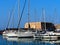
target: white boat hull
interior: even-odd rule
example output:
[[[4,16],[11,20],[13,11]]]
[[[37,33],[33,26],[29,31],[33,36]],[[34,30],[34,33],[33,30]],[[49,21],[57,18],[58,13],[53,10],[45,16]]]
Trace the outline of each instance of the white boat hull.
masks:
[[[17,33],[12,31],[8,31],[7,34],[5,30],[3,33],[3,38],[13,38],[17,37]]]
[[[17,38],[18,37],[17,33],[11,32],[7,34],[7,37],[12,38]]]
[[[47,32],[44,34],[40,34],[41,38],[41,40],[53,40],[51,41],[55,40],[58,40],[58,35],[57,35],[52,32]]]
[[[24,32],[19,32],[18,35],[19,38],[29,38],[33,37],[33,33],[28,31]]]

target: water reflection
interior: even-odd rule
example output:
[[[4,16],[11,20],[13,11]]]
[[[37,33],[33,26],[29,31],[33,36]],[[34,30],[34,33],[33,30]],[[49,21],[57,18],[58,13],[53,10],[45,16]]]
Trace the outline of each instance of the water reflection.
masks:
[[[34,41],[34,38],[7,38],[7,41],[11,41],[22,42],[30,42]]]
[[[6,41],[9,41],[14,43],[18,42],[19,45],[25,44],[32,45],[60,45],[60,40],[56,41],[41,41],[39,38],[38,40],[33,38],[17,38],[17,40],[12,39],[14,40],[11,39]]]
[[[3,42],[5,41],[4,45],[60,45],[60,40],[54,41],[41,41],[40,39],[32,38],[7,38],[5,39],[4,37]]]

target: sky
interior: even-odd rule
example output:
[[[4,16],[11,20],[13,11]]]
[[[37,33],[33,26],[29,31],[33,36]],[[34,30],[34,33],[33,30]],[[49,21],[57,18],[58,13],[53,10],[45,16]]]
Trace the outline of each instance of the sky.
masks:
[[[60,24],[60,0],[30,0],[30,10],[29,8],[30,12],[29,10],[30,16],[30,21],[29,22],[37,22],[41,21],[39,22],[43,21],[42,10],[43,7],[45,11],[45,21],[47,22],[51,22],[55,24]],[[9,23],[9,26],[8,27],[17,27],[20,16],[19,15],[18,17],[18,12],[18,0],[0,0],[0,29],[4,29],[7,28],[7,24],[8,24],[9,18],[11,14],[11,12],[13,12],[13,14]],[[20,27],[24,27],[24,25],[27,21],[28,22],[28,0],[26,0],[26,4],[25,7],[22,18],[20,25]],[[24,2],[25,0],[20,0],[20,15],[21,15],[22,10],[23,8]],[[12,11],[13,9],[15,11]],[[56,10],[56,11],[55,12],[55,10]],[[9,14],[10,14],[10,15],[9,16]],[[14,18],[13,19],[13,17],[14,17]]]

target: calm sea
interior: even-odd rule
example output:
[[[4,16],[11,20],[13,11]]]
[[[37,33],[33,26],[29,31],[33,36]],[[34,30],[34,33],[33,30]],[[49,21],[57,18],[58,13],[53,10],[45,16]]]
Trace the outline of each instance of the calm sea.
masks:
[[[2,37],[4,36],[0,35],[0,45],[60,45],[60,41],[40,41],[39,39],[27,38],[14,39],[6,39]]]

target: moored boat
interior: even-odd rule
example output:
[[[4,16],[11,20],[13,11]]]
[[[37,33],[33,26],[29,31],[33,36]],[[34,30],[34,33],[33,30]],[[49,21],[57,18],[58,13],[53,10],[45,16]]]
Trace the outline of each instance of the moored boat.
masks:
[[[49,40],[53,41],[54,40],[58,40],[58,35],[55,35],[54,32],[47,32],[44,34],[40,34],[41,38],[41,40]]]
[[[25,30],[23,31],[19,31],[18,34],[18,38],[33,38],[33,32],[28,30],[27,31]]]

